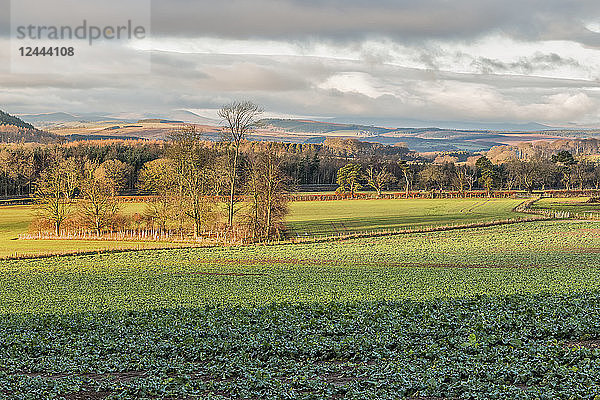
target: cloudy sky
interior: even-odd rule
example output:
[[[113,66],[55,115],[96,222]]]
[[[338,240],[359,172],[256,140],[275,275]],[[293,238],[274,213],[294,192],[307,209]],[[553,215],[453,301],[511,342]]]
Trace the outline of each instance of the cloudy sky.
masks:
[[[101,112],[130,115],[188,109],[211,117],[218,106],[235,99],[250,99],[262,105],[271,115],[343,119],[363,122],[394,121],[444,121],[525,123],[534,121],[554,126],[587,125],[600,126],[600,0],[368,0],[237,0],[231,1],[153,0],[150,11],[151,38],[124,43],[122,49],[95,47],[94,59],[73,60],[68,69],[53,70],[51,74],[22,74],[9,68],[15,53],[10,45],[10,15],[0,14],[0,108],[14,113],[65,112]],[[53,1],[38,0],[37,12],[60,21],[67,11],[54,9]],[[109,60],[110,71],[89,71],[82,68],[102,59]],[[144,11],[132,9],[122,14],[143,19]],[[106,6],[105,2],[88,2],[100,14]],[[3,11],[9,8],[9,0],[0,0]],[[150,69],[143,67],[150,56]]]

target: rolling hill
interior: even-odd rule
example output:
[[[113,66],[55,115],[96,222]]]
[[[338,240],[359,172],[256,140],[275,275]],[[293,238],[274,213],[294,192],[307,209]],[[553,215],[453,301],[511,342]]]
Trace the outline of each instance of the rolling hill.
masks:
[[[494,129],[464,129],[432,127],[398,127],[398,125],[367,125],[355,122],[347,123],[337,119],[323,121],[300,119],[267,118],[260,121],[254,132],[248,136],[249,140],[276,141],[298,143],[322,143],[328,138],[350,138],[362,141],[390,145],[405,146],[412,150],[421,152],[458,151],[486,151],[496,146],[509,145],[519,142],[530,142],[542,140],[555,140],[561,138],[587,138],[600,137],[600,130],[575,130],[554,128],[538,124],[529,124],[497,126],[493,124]],[[208,140],[219,140],[222,130],[218,121],[200,115],[188,110],[173,110],[158,114],[153,113],[107,114],[98,113],[76,114],[61,112],[41,114],[24,114],[17,117],[2,113],[5,121],[3,141],[35,141],[46,142],[60,137],[68,141],[79,140],[132,139],[164,140],[183,124],[195,124]],[[49,132],[40,133],[33,125],[41,127]]]
[[[24,121],[18,117],[9,114],[1,110],[0,111],[0,143],[28,143],[32,142],[41,143],[49,143],[59,140],[58,136],[54,134],[36,129],[33,125]]]

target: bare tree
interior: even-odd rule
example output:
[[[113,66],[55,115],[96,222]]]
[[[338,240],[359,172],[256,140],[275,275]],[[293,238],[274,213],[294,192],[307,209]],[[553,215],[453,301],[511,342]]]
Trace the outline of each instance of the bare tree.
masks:
[[[409,194],[410,186],[412,178],[412,172],[410,166],[407,161],[401,160],[398,163],[400,168],[402,171],[404,179],[405,186],[405,190],[406,198],[408,198]]]
[[[247,191],[249,202],[248,223],[254,239],[271,239],[276,231],[278,226],[282,223],[287,211],[286,185],[288,177],[283,174],[281,170],[282,159],[275,154],[270,148],[265,151],[255,154],[250,159],[250,165],[249,176],[247,182]]]
[[[176,217],[176,201],[177,185],[176,174],[173,161],[169,159],[162,158],[151,161],[145,164],[140,172],[138,180],[138,188],[143,192],[155,195],[146,204],[145,216],[153,222],[157,223],[159,229],[164,233],[167,229],[168,222]]]
[[[598,190],[600,187],[600,163],[599,165],[598,163],[594,165],[594,169],[592,174],[592,178],[593,184],[596,190]]]
[[[212,205],[207,201],[206,196],[209,191],[209,180],[211,164],[211,153],[201,140],[201,134],[194,125],[186,125],[175,131],[171,137],[172,142],[168,152],[169,156],[173,162],[174,177],[177,183],[182,210],[194,222],[194,237],[199,236],[205,218],[211,211]]]
[[[113,187],[115,194],[123,192],[127,186],[129,180],[132,173],[132,167],[129,165],[117,159],[111,159],[103,162],[94,172],[96,178],[108,181]]]
[[[465,190],[472,190],[472,187],[475,181],[475,173],[472,167],[468,165],[460,165],[455,168],[454,175],[452,179],[455,187],[456,187],[461,195],[464,195]]]
[[[72,212],[71,201],[73,194],[73,188],[71,178],[78,172],[70,170],[72,166],[68,159],[60,161],[55,161],[44,171],[36,182],[35,196],[38,214],[41,218],[51,222],[54,226],[55,235],[60,236],[62,225]]]
[[[218,114],[224,121],[226,128],[223,134],[223,140],[227,142],[231,145],[232,157],[230,164],[230,184],[228,210],[228,225],[232,226],[233,222],[236,184],[237,184],[238,165],[241,143],[255,125],[259,116],[262,114],[263,110],[257,105],[249,101],[236,101],[224,106],[219,110]]]
[[[381,194],[383,190],[396,181],[394,175],[389,172],[385,166],[378,168],[371,165],[367,168],[366,172],[366,176],[367,184],[373,188],[377,193],[377,197],[381,197]]]
[[[99,237],[105,228],[110,226],[119,211],[119,205],[115,195],[113,183],[109,179],[94,173],[98,170],[98,165],[91,163],[87,163],[81,185],[81,198],[78,203],[84,225],[94,230]]]

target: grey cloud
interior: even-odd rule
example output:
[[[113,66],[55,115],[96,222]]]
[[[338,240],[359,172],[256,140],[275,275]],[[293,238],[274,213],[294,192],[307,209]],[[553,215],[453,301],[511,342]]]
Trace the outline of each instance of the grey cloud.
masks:
[[[261,104],[269,111],[296,115],[398,117],[441,120],[531,121],[599,119],[600,83],[596,80],[538,77],[531,74],[563,67],[585,70],[589,65],[558,52],[534,53],[515,61],[464,53],[446,54],[435,43],[470,43],[483,35],[511,36],[525,41],[548,40],[576,41],[588,47],[600,48],[600,34],[587,30],[584,23],[600,16],[600,2],[593,0],[566,1],[562,0],[452,0],[387,0],[377,1],[337,0],[235,0],[216,2],[184,0],[153,0],[152,31],[155,36],[196,39],[205,36],[237,39],[260,38],[293,43],[310,50],[312,44],[332,44],[359,55],[358,61],[302,56],[270,56],[153,52],[152,57],[152,74],[141,75],[116,73],[111,75],[12,75],[0,70],[0,109],[16,112],[66,111],[75,112],[163,112],[176,108],[215,108],[236,98],[248,98]],[[364,84],[373,86],[375,95],[358,87],[329,87],[323,83],[345,74],[355,74],[365,78]],[[388,65],[394,51],[405,46],[418,69]],[[473,64],[472,73],[441,71],[441,59],[453,60],[457,63]],[[389,46],[376,47],[361,46],[364,39],[389,41]],[[40,2],[40,11],[51,14],[63,12],[51,9],[51,2]],[[0,15],[0,36],[7,33],[7,13]],[[0,67],[8,65],[7,49],[0,47]],[[135,59],[126,59],[125,63],[140,63]]]
[[[455,0],[451,1],[435,0],[364,1],[352,0],[241,0],[214,2],[181,0],[167,1],[154,0],[152,12],[153,33],[157,35],[176,36],[215,36],[241,38],[253,37],[284,38],[290,39],[311,37],[330,38],[341,40],[371,35],[388,36],[405,40],[419,40],[437,38],[467,39],[492,31],[501,31],[519,37],[535,39],[545,38],[593,41],[595,36],[585,29],[581,21],[600,14],[600,3],[595,0],[566,1],[562,0],[504,0]]]
[[[585,68],[576,60],[572,58],[564,58],[555,53],[545,54],[537,53],[529,57],[521,57],[518,61],[509,63],[494,59],[483,57],[474,58],[471,64],[479,69],[483,73],[498,73],[510,71],[518,71],[525,74],[529,74],[535,71],[542,71],[554,69],[558,67],[569,66],[580,68]]]

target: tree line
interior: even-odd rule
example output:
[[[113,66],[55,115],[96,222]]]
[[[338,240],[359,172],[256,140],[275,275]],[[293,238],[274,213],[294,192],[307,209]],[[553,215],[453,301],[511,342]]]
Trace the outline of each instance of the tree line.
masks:
[[[476,189],[484,190],[489,194],[494,190],[523,190],[527,191],[553,189],[600,189],[600,161],[594,161],[584,157],[576,157],[568,151],[562,150],[546,158],[538,157],[529,160],[513,158],[495,165],[487,156],[470,156],[463,162],[459,162],[457,157],[447,156],[437,157],[433,163],[402,160],[394,162],[389,161],[370,163],[350,162],[339,169],[337,175],[338,193],[348,193],[351,197],[359,189],[368,189],[376,191],[379,196],[384,189],[401,189],[407,192],[414,190],[439,191],[455,191],[462,193]]]
[[[82,141],[59,144],[10,144],[0,145],[0,197],[29,196],[33,195],[35,183],[44,171],[57,159],[75,158],[82,165],[87,161],[97,164],[110,160],[118,160],[128,165],[130,169],[128,180],[118,194],[136,194],[139,190],[137,184],[140,172],[146,163],[158,159],[167,157],[170,141],[124,140],[105,140],[101,141]],[[328,138],[322,143],[289,143],[273,142],[268,144],[281,158],[281,168],[289,177],[291,186],[312,185],[335,185],[337,170],[350,160],[358,160],[367,163],[372,159],[394,160],[403,159],[415,160],[419,157],[413,152],[403,147],[385,146],[375,143],[366,143],[353,139]],[[260,152],[267,145],[263,142],[243,140],[239,144],[239,151],[242,155]],[[204,146],[218,151],[222,144],[200,139]]]
[[[150,195],[141,215],[126,215],[121,212],[122,205],[117,196],[127,188],[135,171],[132,165],[116,159],[109,159],[101,163],[59,153],[52,157],[35,182],[34,196],[37,204],[39,228],[51,229],[58,238],[67,230],[87,230],[100,236],[108,232],[147,229],[161,233],[173,233],[200,238],[208,232],[241,233],[254,240],[268,240],[281,234],[283,218],[287,212],[286,195],[288,179],[281,167],[282,159],[276,146],[266,143],[250,151],[242,152],[241,146],[261,111],[259,107],[249,102],[236,102],[222,108],[220,114],[228,125],[228,132],[218,144],[203,141],[201,132],[193,125],[185,125],[174,132],[168,142],[163,144],[160,156],[144,163],[138,171],[135,185],[138,192]]]

